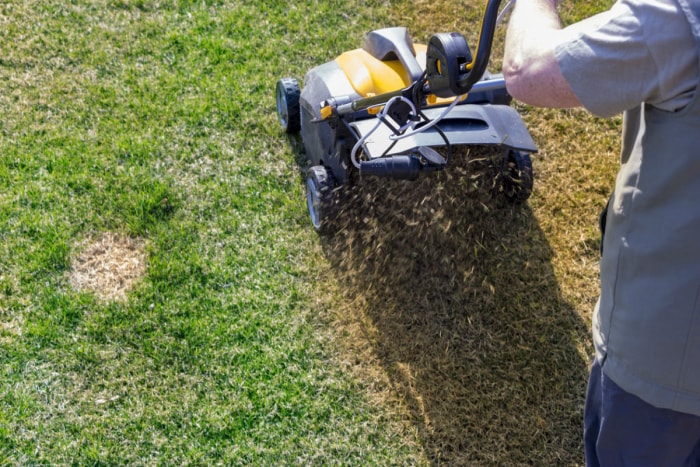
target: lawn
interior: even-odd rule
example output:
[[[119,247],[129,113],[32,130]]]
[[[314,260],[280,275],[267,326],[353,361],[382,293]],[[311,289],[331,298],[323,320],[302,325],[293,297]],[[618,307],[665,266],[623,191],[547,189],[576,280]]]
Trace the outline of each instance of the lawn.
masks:
[[[541,151],[533,159],[536,189],[527,204],[512,205],[493,198],[485,187],[483,156],[476,148],[442,173],[412,183],[363,180],[350,192],[340,220],[344,228],[334,236],[317,236],[308,222],[298,141],[283,134],[275,115],[274,84],[282,76],[302,78],[306,70],[360,45],[366,30],[402,23],[422,42],[435,32],[461,30],[473,39],[482,7],[480,2],[367,1],[291,2],[220,0],[12,0],[0,6],[0,464],[271,465],[581,465],[581,415],[587,368],[591,355],[588,327],[597,288],[597,214],[606,201],[617,161],[619,119],[598,120],[581,111],[545,111],[516,104]],[[590,2],[567,5],[567,21],[592,12]],[[501,29],[493,56],[498,67]]]

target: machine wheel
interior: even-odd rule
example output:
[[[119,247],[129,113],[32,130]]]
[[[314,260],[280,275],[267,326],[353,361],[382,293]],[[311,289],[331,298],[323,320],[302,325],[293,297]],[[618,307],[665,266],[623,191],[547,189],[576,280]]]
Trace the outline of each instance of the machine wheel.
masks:
[[[312,225],[317,232],[322,233],[331,233],[332,227],[336,212],[336,196],[335,192],[336,184],[334,179],[328,169],[324,166],[318,165],[309,168],[306,175],[306,184],[307,206]]]
[[[533,177],[532,162],[529,154],[525,152],[514,150],[508,150],[504,158],[500,173],[499,188],[505,197],[514,202],[524,202],[529,198],[532,192],[534,182]]]
[[[277,111],[280,123],[287,133],[294,133],[299,131],[301,127],[299,97],[300,99],[300,89],[297,80],[293,78],[282,78],[277,82],[276,89],[276,97]]]

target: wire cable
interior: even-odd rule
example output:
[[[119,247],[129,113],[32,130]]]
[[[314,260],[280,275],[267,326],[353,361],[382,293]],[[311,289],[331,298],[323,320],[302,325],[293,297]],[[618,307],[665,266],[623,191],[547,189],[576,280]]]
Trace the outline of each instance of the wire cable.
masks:
[[[377,115],[377,123],[363,136],[355,144],[351,152],[351,161],[356,168],[360,169],[360,164],[357,158],[357,154],[360,148],[364,143],[379,127],[383,123],[383,118],[389,113],[389,109],[395,104],[400,101],[408,104],[414,117],[418,114],[418,110],[412,101],[402,96],[396,96],[388,101],[383,108]],[[404,133],[406,130],[411,129],[417,124],[412,118],[409,118],[406,124],[402,125],[399,129],[399,133]]]
[[[445,110],[437,117],[432,120],[426,125],[422,126],[417,129],[410,132],[397,135],[390,135],[389,138],[390,140],[395,141],[413,136],[414,135],[421,133],[431,128],[441,121],[457,104],[461,100],[467,95],[457,96]]]

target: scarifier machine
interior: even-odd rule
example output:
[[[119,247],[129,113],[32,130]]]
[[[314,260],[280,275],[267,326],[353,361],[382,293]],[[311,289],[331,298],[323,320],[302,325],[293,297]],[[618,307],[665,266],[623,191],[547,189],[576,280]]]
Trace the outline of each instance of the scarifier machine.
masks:
[[[421,174],[443,170],[448,164],[454,149],[460,146],[483,146],[500,148],[502,155],[497,183],[503,185],[499,191],[514,201],[522,202],[530,196],[533,184],[531,155],[537,148],[517,111],[513,108],[502,75],[492,75],[487,70],[495,29],[499,21],[500,0],[487,0],[476,50],[473,55],[464,36],[457,32],[435,34],[426,45],[414,44],[406,28],[397,27],[375,30],[368,34],[363,48],[345,52],[334,60],[311,69],[305,76],[302,90],[295,78],[282,78],[276,84],[276,101],[279,120],[286,133],[300,132],[305,154],[309,164],[306,174],[307,205],[313,227],[320,232],[328,231],[339,208],[339,190],[361,177],[369,176],[408,180],[416,180]]]

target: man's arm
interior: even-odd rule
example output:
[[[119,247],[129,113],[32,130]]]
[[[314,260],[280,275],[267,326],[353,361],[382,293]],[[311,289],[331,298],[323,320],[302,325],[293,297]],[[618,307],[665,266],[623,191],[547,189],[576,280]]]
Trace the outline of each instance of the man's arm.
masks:
[[[510,17],[506,38],[503,64],[502,68],[508,92],[516,99],[535,106],[564,108],[582,106],[562,74],[555,56],[555,47],[568,37],[562,28],[556,9],[555,0],[517,0]]]

